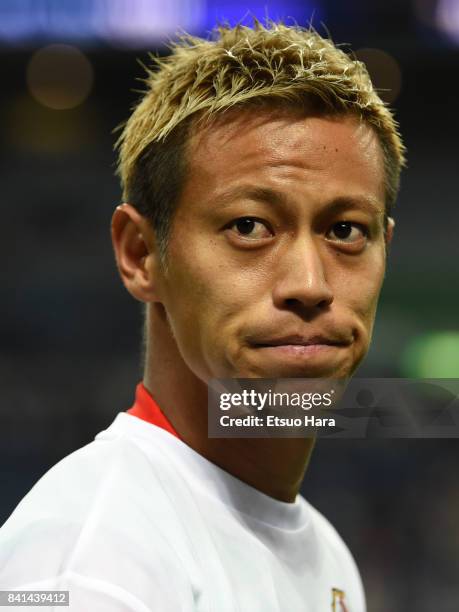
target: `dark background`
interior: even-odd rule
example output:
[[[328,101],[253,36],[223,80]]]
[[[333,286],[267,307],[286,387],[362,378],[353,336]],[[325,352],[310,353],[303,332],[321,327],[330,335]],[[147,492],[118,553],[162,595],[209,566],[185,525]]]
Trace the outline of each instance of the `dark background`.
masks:
[[[129,36],[120,29],[85,29],[85,9],[98,3],[16,2],[0,1],[0,155],[2,290],[0,328],[0,525],[39,477],[63,456],[85,444],[132,403],[135,384],[140,380],[141,306],[126,293],[116,273],[109,235],[110,217],[121,196],[115,170],[113,128],[128,117],[143,73],[136,59],[147,61],[147,49],[166,53],[164,43],[176,28],[173,13],[163,31],[137,36],[134,27]],[[347,43],[369,61],[370,72],[395,109],[408,150],[408,164],[395,213],[396,231],[375,327],[373,346],[358,375],[380,377],[459,377],[457,195],[458,149],[459,2],[452,0],[410,0],[232,3],[209,1],[205,4],[175,0],[177,26],[203,36],[217,18],[241,19],[249,9],[258,16],[293,18],[305,26],[313,13],[313,24],[323,33],[322,20],[337,43]],[[457,612],[459,608],[459,443],[455,440],[399,440],[319,441],[303,485],[303,494],[332,521],[353,551],[364,579],[369,611]],[[37,50],[54,43],[71,44],[83,52],[92,67],[93,81],[88,96],[74,108],[54,109],[39,102],[30,89],[30,62]],[[151,20],[161,25],[159,4],[151,1]],[[131,1],[125,21],[134,16],[138,3]],[[62,86],[71,88],[72,69],[68,70]]]

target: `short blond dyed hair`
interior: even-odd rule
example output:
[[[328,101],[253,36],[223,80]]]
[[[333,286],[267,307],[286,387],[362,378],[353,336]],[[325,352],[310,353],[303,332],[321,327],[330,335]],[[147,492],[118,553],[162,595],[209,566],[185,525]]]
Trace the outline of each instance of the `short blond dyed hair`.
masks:
[[[405,163],[405,149],[393,114],[377,94],[364,64],[341,50],[330,39],[320,36],[314,29],[269,22],[265,26],[255,20],[254,26],[219,26],[210,40],[183,35],[171,47],[171,54],[163,58],[151,57],[154,66],[147,68],[146,91],[125,125],[117,144],[119,151],[118,173],[121,179],[124,201],[128,201],[152,222],[159,242],[160,252],[164,256],[172,217],[186,173],[186,145],[191,129],[198,129],[202,120],[209,120],[230,109],[254,106],[308,109],[324,115],[354,114],[373,127],[378,135],[383,154],[385,171],[386,221],[396,200],[399,188],[400,172]]]

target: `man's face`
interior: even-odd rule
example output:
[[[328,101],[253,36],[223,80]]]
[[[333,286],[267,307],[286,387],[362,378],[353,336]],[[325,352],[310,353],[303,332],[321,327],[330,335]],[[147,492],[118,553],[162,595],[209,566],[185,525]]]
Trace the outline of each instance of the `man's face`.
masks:
[[[173,222],[168,251],[168,268],[158,280],[158,296],[164,307],[178,348],[188,367],[201,379],[240,377],[349,377],[368,351],[379,293],[385,272],[384,205],[384,183],[382,154],[377,137],[370,127],[352,117],[331,118],[284,116],[249,111],[194,135],[190,141],[188,174]]]

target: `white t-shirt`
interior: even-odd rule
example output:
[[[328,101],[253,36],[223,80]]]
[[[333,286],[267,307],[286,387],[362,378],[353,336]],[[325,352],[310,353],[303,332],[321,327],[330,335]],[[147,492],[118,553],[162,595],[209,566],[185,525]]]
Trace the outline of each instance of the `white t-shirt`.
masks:
[[[79,612],[327,612],[365,612],[365,601],[359,573],[350,552],[330,523],[299,494],[294,503],[281,502],[244,483],[210,462],[165,430],[127,413],[120,413],[108,429],[98,434],[93,442],[66,457],[45,474],[20,503],[0,531],[0,590],[70,590],[70,608],[54,608]],[[344,592],[344,605],[339,603],[341,596],[337,590]],[[16,610],[31,610],[20,605]]]

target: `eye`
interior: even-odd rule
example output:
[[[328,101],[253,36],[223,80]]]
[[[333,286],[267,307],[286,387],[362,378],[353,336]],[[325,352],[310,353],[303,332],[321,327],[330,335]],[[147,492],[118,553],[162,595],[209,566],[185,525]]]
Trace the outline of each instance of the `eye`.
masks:
[[[340,221],[333,225],[327,235],[328,239],[347,244],[357,243],[363,239],[368,238],[369,233],[367,228],[364,225],[357,223],[345,221]]]
[[[241,237],[248,238],[253,240],[267,238],[273,235],[267,224],[254,217],[241,217],[231,222],[227,227],[229,229],[234,229]]]

